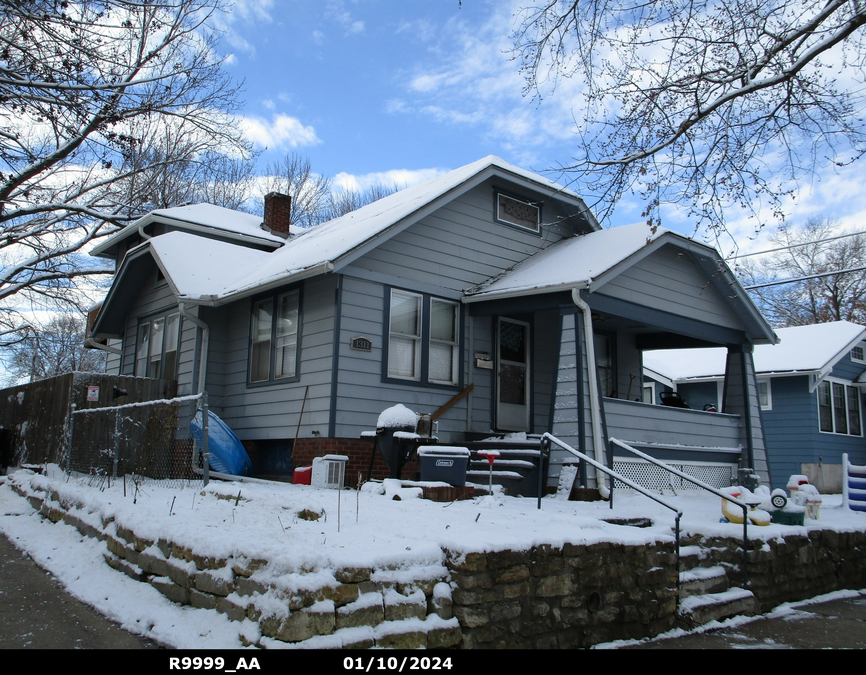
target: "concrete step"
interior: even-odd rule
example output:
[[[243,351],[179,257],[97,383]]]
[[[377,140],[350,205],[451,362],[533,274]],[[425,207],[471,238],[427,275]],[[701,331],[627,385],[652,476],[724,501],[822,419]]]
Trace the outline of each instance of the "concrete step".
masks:
[[[678,623],[684,628],[691,629],[715,621],[742,615],[751,616],[758,613],[759,608],[757,600],[752,592],[739,588],[734,588],[723,592],[691,596],[681,601],[677,612]]]
[[[709,559],[707,550],[697,545],[684,545],[679,547],[680,567],[680,572],[687,571],[708,565],[713,566]]]
[[[724,568],[720,566],[713,567],[699,567],[680,573],[679,577],[680,581],[679,592],[680,600],[697,595],[720,593],[728,590],[729,586],[726,572]]]

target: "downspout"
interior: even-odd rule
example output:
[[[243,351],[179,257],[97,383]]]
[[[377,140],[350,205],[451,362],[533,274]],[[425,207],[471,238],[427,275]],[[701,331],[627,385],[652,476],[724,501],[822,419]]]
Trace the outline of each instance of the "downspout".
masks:
[[[179,311],[182,316],[187,319],[202,331],[202,341],[200,359],[198,383],[196,389],[196,394],[201,394],[205,389],[206,367],[208,355],[209,337],[209,328],[206,323],[189,312],[184,302],[179,302]]]
[[[596,368],[591,311],[588,305],[580,296],[580,289],[576,287],[572,289],[572,300],[579,309],[583,320],[588,373],[589,393],[594,452],[594,459],[600,464],[604,465],[604,441],[601,417],[601,398],[599,394]],[[610,495],[606,474],[596,471],[596,478],[599,491],[603,499],[608,499]]]

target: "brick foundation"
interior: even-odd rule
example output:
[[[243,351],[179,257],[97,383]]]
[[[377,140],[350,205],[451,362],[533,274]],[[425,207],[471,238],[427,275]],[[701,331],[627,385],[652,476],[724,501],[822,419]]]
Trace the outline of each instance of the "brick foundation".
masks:
[[[292,453],[292,462],[295,467],[311,465],[314,458],[330,454],[344,455],[349,457],[346,468],[346,485],[352,487],[357,485],[359,473],[362,481],[367,481],[370,468],[370,460],[373,449],[373,440],[345,438],[311,438],[298,438]],[[380,452],[376,449],[370,479],[382,480],[390,477],[390,470]],[[420,466],[417,456],[403,467],[401,478],[405,480],[420,480]]]

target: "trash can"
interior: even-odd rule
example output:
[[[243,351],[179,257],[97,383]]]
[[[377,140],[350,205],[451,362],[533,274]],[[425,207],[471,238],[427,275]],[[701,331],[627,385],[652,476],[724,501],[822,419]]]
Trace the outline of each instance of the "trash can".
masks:
[[[470,457],[470,452],[466,447],[444,446],[425,446],[418,449],[420,465],[421,480],[445,482],[453,486],[461,487],[465,485],[467,468]]]

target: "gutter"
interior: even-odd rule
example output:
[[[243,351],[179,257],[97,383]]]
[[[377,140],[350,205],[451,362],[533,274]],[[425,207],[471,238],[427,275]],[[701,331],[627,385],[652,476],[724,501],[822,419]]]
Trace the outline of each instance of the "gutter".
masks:
[[[604,466],[604,445],[603,428],[601,418],[601,399],[598,388],[596,369],[591,311],[588,305],[580,296],[581,287],[572,287],[572,299],[574,303],[580,310],[583,319],[587,361],[592,431],[595,461]],[[604,499],[610,499],[610,489],[607,483],[607,476],[602,472],[596,471],[596,479],[599,492]]]
[[[185,302],[179,302],[179,313],[185,318],[202,330],[202,342],[199,369],[198,383],[196,389],[196,394],[200,394],[204,391],[208,353],[209,341],[209,328],[207,324],[197,317],[191,314]]]
[[[106,344],[104,345],[98,342],[94,341],[92,337],[87,337],[85,341],[85,346],[88,348],[96,349],[117,355],[122,355],[122,349],[115,347],[111,347]]]
[[[333,262],[326,261],[303,269],[294,274],[279,277],[261,285],[247,286],[239,290],[235,290],[224,295],[211,294],[198,296],[197,298],[187,297],[182,301],[188,305],[216,307],[290,284],[327,273],[333,272],[335,266]]]

